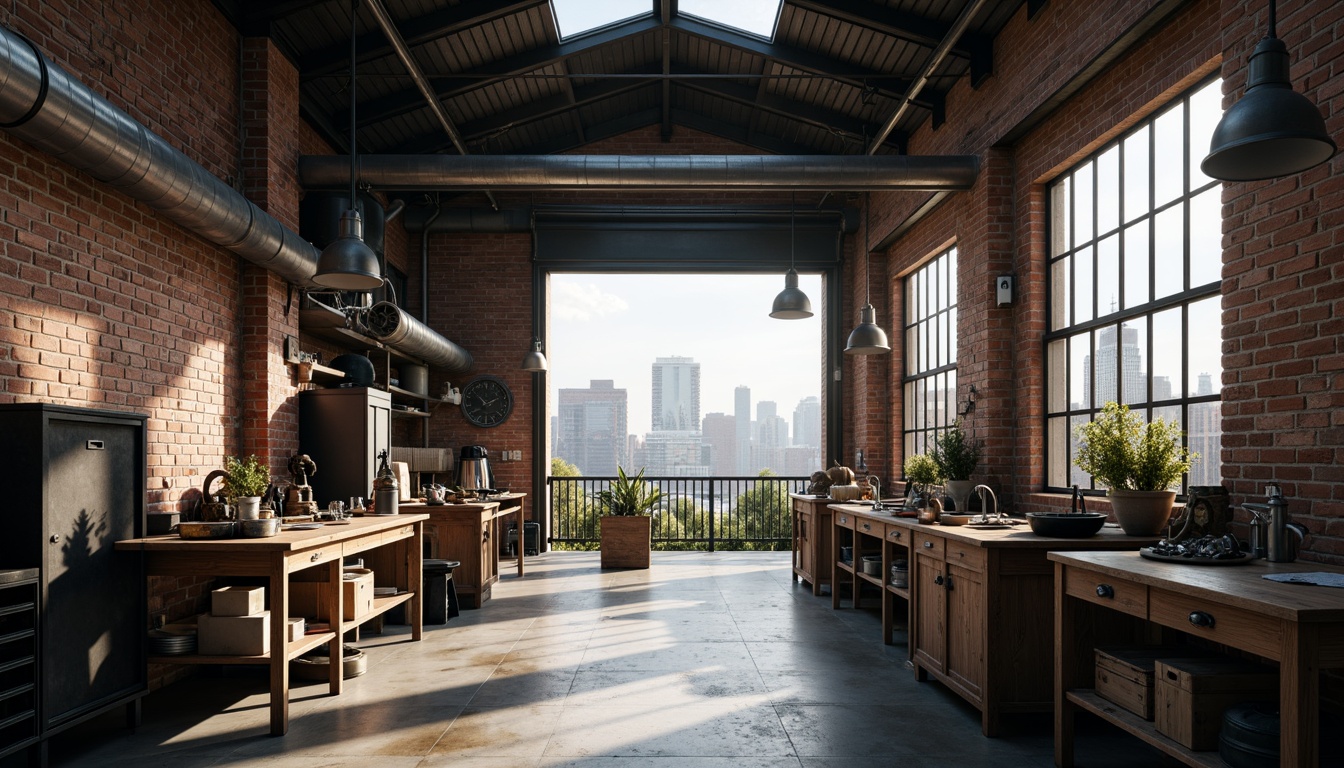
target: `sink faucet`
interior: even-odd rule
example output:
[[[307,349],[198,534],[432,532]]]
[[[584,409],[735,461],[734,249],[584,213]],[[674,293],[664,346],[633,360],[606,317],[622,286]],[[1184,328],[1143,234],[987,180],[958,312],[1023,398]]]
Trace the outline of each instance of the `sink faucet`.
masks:
[[[877,476],[869,475],[867,481],[872,489],[873,503],[873,511],[881,510],[883,507],[881,500],[880,487],[880,480]]]
[[[984,523],[990,523],[991,509],[994,517],[994,522],[1002,523],[1002,516],[998,508],[996,495],[989,486],[981,484],[974,487],[973,492],[978,494],[980,499],[982,510],[981,518]],[[987,507],[985,500],[985,493],[989,493],[990,503]]]

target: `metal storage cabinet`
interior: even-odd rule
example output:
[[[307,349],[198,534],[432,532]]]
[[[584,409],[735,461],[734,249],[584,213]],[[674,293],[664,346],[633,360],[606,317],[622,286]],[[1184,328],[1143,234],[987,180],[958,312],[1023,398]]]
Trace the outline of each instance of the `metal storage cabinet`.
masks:
[[[131,723],[139,722],[139,698],[147,692],[145,637],[147,614],[144,579],[140,558],[113,550],[114,542],[144,535],[146,494],[146,416],[44,404],[0,404],[0,463],[10,472],[4,516],[8,530],[0,540],[0,568],[38,568],[40,619],[38,630],[40,727],[42,738],[124,703]]]
[[[328,388],[300,392],[300,451],[310,456],[317,465],[317,473],[308,479],[319,507],[324,508],[333,500],[347,502],[351,496],[370,498],[377,471],[377,456],[381,450],[390,450],[391,399],[389,393],[375,388]]]
[[[38,687],[40,683],[37,660],[38,624],[38,568],[0,570],[0,758],[34,744],[40,736],[38,705]]]

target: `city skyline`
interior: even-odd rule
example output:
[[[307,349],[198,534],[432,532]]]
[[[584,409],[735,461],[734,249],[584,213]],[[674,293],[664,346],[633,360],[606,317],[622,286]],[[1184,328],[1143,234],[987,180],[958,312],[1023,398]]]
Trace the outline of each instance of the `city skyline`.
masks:
[[[690,357],[700,364],[700,413],[735,413],[735,391],[740,385],[750,388],[752,402],[774,401],[780,412],[790,414],[803,399],[821,395],[821,323],[818,315],[804,320],[777,320],[767,316],[774,298],[784,285],[782,273],[765,275],[669,275],[553,274],[551,280],[551,320],[546,349],[552,393],[564,388],[585,389],[591,380],[612,380],[616,388],[629,391],[629,433],[640,436],[652,431],[650,369],[658,358]],[[817,303],[821,297],[821,277],[800,274],[800,287]]]

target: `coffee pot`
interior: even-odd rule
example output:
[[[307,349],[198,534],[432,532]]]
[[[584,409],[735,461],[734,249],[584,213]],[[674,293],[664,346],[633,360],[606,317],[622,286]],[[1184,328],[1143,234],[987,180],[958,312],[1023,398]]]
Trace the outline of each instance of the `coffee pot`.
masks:
[[[494,488],[494,480],[488,464],[488,450],[483,446],[477,445],[465,446],[461,449],[457,472],[456,485],[465,490],[480,491]]]

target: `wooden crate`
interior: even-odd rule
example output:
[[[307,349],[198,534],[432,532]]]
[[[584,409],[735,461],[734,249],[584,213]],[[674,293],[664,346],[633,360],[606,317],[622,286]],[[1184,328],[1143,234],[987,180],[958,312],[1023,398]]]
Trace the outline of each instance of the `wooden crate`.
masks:
[[[601,568],[648,568],[650,564],[651,530],[651,518],[645,514],[634,516],[602,516],[600,524],[601,548]]]
[[[1128,646],[1095,648],[1095,688],[1097,695],[1136,715],[1151,721],[1154,717],[1154,677],[1155,663],[1160,659],[1179,659],[1205,657],[1209,654],[1191,646]]]
[[[1277,701],[1280,681],[1277,672],[1265,666],[1230,658],[1210,658],[1206,659],[1179,659],[1157,660],[1155,667],[1155,729],[1189,749],[1200,751],[1217,749],[1223,715],[1228,707],[1245,701],[1260,700]]]

